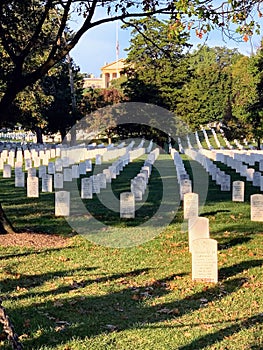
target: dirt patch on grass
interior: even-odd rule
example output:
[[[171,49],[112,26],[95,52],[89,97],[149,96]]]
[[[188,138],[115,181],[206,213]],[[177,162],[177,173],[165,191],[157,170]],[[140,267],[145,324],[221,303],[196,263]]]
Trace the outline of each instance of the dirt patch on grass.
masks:
[[[0,235],[0,246],[6,246],[4,247],[13,246],[17,246],[37,248],[39,249],[44,248],[57,248],[69,246],[72,242],[72,237],[68,238],[53,234],[34,233],[30,233],[24,232],[26,233],[18,233],[6,234]]]

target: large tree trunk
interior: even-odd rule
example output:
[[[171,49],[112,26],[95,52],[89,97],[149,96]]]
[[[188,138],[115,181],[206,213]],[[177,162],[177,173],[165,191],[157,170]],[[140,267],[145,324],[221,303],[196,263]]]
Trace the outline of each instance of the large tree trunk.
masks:
[[[257,149],[260,150],[261,148],[261,140],[259,137],[257,140]]]
[[[1,202],[0,205],[0,234],[13,233],[15,233],[15,231],[12,225],[8,219],[2,207]]]
[[[61,136],[61,141],[63,142],[64,141],[65,143],[65,140],[64,140],[66,136],[66,134],[67,134],[65,129],[63,128],[62,127],[59,131]]]
[[[43,138],[42,129],[40,127],[36,127],[35,129],[37,138],[37,143],[42,144],[43,144]]]

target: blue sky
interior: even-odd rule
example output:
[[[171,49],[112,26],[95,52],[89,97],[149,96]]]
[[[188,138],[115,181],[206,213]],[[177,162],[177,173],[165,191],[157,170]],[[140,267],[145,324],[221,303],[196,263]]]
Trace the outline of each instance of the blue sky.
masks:
[[[91,73],[98,77],[101,73],[100,68],[106,63],[114,62],[116,58],[116,29],[118,26],[119,58],[125,58],[128,53],[124,50],[129,47],[130,35],[129,30],[120,29],[120,25],[116,25],[117,22],[101,25],[90,30],[85,34],[75,48],[71,51],[71,55],[73,58],[75,63],[79,66],[82,73]],[[206,45],[213,46],[226,46],[230,48],[237,48],[242,54],[249,55],[251,52],[251,46],[249,41],[239,43],[232,40],[225,41],[222,39],[222,35],[220,31],[214,31],[209,34],[209,38]],[[255,35],[251,41],[255,51],[260,43],[260,37]],[[199,39],[194,35],[192,35],[191,43],[195,45],[204,43],[204,39]]]

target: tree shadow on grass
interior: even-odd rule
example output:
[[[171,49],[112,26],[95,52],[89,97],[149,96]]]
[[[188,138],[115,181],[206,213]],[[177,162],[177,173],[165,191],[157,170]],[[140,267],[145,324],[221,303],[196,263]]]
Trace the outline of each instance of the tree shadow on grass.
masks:
[[[34,255],[48,254],[49,253],[62,250],[63,248],[63,251],[68,250],[74,249],[77,247],[73,246],[69,246],[67,247],[57,248],[53,248],[37,250],[28,250],[25,252],[18,253],[12,254],[8,254],[2,255],[0,256],[0,260],[13,259],[11,258],[21,257],[25,257],[33,254]]]
[[[148,304],[147,301],[153,301],[171,293],[169,282],[185,276],[185,273],[171,274],[162,279],[154,280],[141,286],[132,283],[132,277],[147,273],[150,269],[138,269],[116,274],[98,277],[91,279],[85,268],[70,270],[66,270],[32,276],[23,275],[12,281],[11,277],[3,281],[4,291],[7,295],[14,290],[18,284],[20,288],[29,288],[15,299],[29,300],[30,297],[36,297],[35,301],[28,306],[22,302],[22,306],[9,311],[17,333],[31,335],[23,340],[25,349],[37,349],[43,345],[50,346],[62,345],[76,337],[82,339],[99,335],[113,330],[120,331],[136,328],[143,328],[145,324],[168,321],[191,313],[204,307],[201,300],[206,299],[207,303],[221,299],[237,291],[247,280],[243,278],[228,279],[218,284],[208,284],[205,288],[198,292],[188,289],[183,298],[165,302]],[[221,279],[236,275],[246,269],[261,266],[263,260],[250,260],[226,268],[220,269],[219,274]],[[38,292],[34,288],[52,280],[58,276],[69,276],[77,280],[48,291]],[[238,332],[240,324],[226,328],[225,333]],[[97,292],[90,293],[88,288],[94,282]],[[116,290],[105,295],[104,288],[108,290],[115,289]],[[109,281],[114,281],[113,287],[108,287]],[[25,320],[30,320],[30,327],[26,324]],[[80,281],[79,276],[85,277]],[[97,267],[90,267],[91,271]],[[29,290],[33,283],[33,288]],[[80,271],[84,271],[83,275]]]
[[[220,330],[214,333],[206,335],[195,340],[191,343],[187,345],[179,347],[178,350],[191,350],[202,349],[207,348],[207,347],[224,340],[225,337],[228,337],[245,329],[248,329],[254,327],[256,322],[257,323],[263,324],[263,315],[261,314],[257,314],[242,321]],[[257,347],[257,345],[254,346],[250,349],[262,349],[262,347]]]
[[[51,294],[55,296],[56,295],[64,293],[68,293],[75,289],[84,288],[89,285],[93,283],[102,283],[111,281],[126,277],[136,276],[141,274],[146,273],[150,270],[149,268],[133,270],[126,273],[122,273],[114,274],[110,276],[101,277],[92,279],[87,279],[85,273],[91,271],[98,269],[98,267],[89,267],[83,268],[73,269],[58,271],[42,274],[28,275],[24,274],[20,275],[19,279],[14,279],[13,276],[9,278],[2,280],[1,283],[2,286],[1,291],[2,293],[15,291],[17,287],[22,288],[28,289],[28,292],[24,293],[21,298],[30,297],[35,295],[43,297]],[[44,284],[44,283],[56,278],[61,277],[68,277],[72,277],[72,281],[66,286],[59,287],[47,292],[37,292],[31,291],[29,290]],[[74,279],[75,276],[79,281],[79,275],[73,276],[77,273],[81,273],[81,271],[83,272],[81,281],[77,282]],[[20,298],[18,295],[16,299]]]
[[[57,344],[63,344],[76,336],[80,339],[97,336],[106,332],[110,332],[109,325],[118,331],[134,328],[140,328],[147,324],[163,322],[189,314],[203,307],[202,301],[205,297],[208,302],[219,300],[237,291],[246,282],[244,278],[235,278],[223,282],[224,293],[222,293],[222,285],[209,285],[201,291],[194,293],[189,289],[188,294],[184,298],[157,304],[148,305],[146,301],[157,299],[170,293],[168,282],[186,274],[173,274],[166,277],[141,286],[130,284],[131,276],[136,276],[145,273],[145,268],[108,276],[104,276],[98,279],[88,280],[84,284],[78,283],[67,288],[61,287],[54,291],[44,292],[46,297],[64,293],[63,298],[59,298],[60,303],[56,304],[56,298],[42,303],[43,294],[36,292],[37,302],[28,307],[15,308],[12,312],[12,317],[16,322],[16,330],[20,335],[29,331],[22,320],[31,319],[30,333],[34,336],[39,328],[44,331],[34,339],[30,338],[24,340],[25,349],[36,349],[43,344],[53,346]],[[225,277],[233,276],[247,268],[260,266],[263,260],[253,260],[237,264],[226,269],[221,269],[219,274]],[[114,286],[120,290],[111,293],[98,295],[94,294],[87,296],[85,288],[89,283],[96,283],[102,287],[114,279]],[[58,274],[55,272],[51,275],[45,275],[42,281],[53,277]],[[65,325],[58,331],[58,323]],[[239,329],[234,327],[229,330],[233,332]],[[27,299],[29,294],[21,295]],[[75,291],[82,293],[74,296]]]
[[[219,243],[218,245],[218,249],[219,251],[223,250],[228,249],[237,245],[240,245],[244,243],[247,243],[253,239],[251,237],[239,236],[241,237],[236,237],[229,240],[225,240],[223,243]]]
[[[262,266],[263,262],[263,259],[260,259],[256,260],[250,260],[244,261],[241,263],[235,264],[229,267],[219,269],[219,280],[223,280],[227,278],[240,273],[247,269],[257,267]]]
[[[32,319],[32,315],[38,315],[37,320],[31,321],[31,329],[32,335],[36,333],[38,329],[46,330],[35,339],[25,339],[24,344],[26,349],[35,349],[39,347],[43,344],[51,346],[61,345],[75,337],[82,339],[113,331],[122,331],[133,328],[143,328],[144,324],[148,324],[159,322],[165,322],[192,312],[197,310],[203,307],[202,298],[206,298],[208,302],[223,298],[218,286],[214,286],[204,291],[188,295],[184,298],[176,301],[163,303],[160,305],[149,306],[145,305],[143,301],[149,298],[159,297],[170,292],[164,286],[166,278],[152,283],[154,284],[134,289],[129,288],[116,292],[105,295],[82,297],[78,296],[74,297],[70,293],[68,298],[61,299],[61,302],[56,304],[56,299],[45,303],[37,302],[31,307],[24,307],[17,309],[12,312],[13,317],[17,314],[24,315],[24,319]],[[244,282],[240,277],[233,280],[224,282],[229,295],[238,290]],[[17,329],[19,333],[25,333],[28,331],[20,319]],[[58,332],[58,324],[66,325]]]

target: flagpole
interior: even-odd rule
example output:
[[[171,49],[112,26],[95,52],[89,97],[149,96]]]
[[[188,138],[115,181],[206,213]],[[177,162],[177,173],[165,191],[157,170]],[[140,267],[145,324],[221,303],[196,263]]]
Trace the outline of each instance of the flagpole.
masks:
[[[119,59],[119,23],[117,19],[116,24],[116,64],[117,62],[116,69],[116,75],[118,79],[118,75],[119,67],[118,68],[119,62],[118,63]]]

